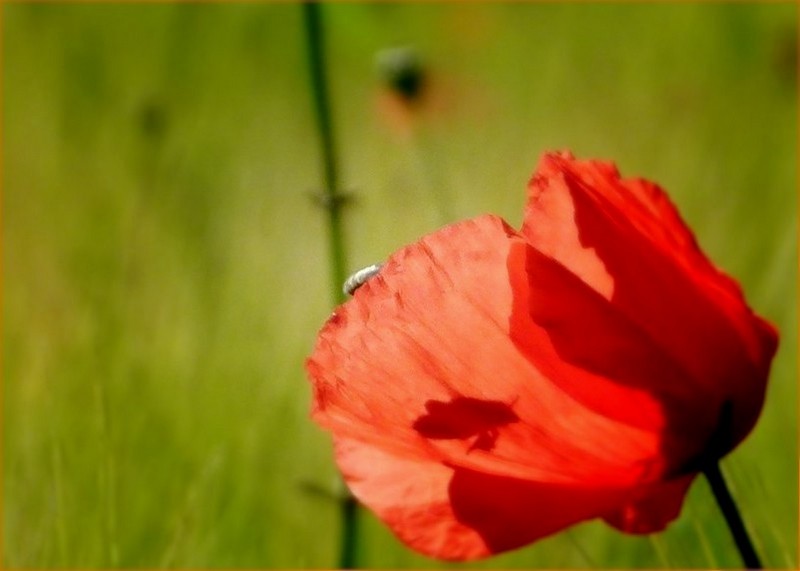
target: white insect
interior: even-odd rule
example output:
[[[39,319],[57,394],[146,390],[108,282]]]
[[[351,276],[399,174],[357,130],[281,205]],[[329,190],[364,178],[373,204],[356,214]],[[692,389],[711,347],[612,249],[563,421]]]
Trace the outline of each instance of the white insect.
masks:
[[[378,264],[374,264],[359,270],[353,274],[344,282],[343,289],[344,293],[352,296],[356,290],[360,287],[367,281],[378,273],[383,264],[379,263]]]

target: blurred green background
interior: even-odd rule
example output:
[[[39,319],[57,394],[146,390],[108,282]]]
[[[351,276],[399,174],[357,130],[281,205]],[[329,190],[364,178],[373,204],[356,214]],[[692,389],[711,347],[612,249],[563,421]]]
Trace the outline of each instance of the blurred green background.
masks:
[[[3,567],[65,567],[335,567],[339,540],[338,483],[328,437],[307,419],[311,393],[301,365],[332,306],[325,215],[310,197],[321,188],[321,162],[309,88],[300,4],[63,5],[3,3]],[[798,505],[797,452],[797,7],[794,3],[558,4],[339,4],[323,6],[332,105],[343,184],[353,196],[345,216],[349,268],[362,267],[448,222],[492,211],[519,225],[528,178],[544,150],[570,148],[580,157],[614,159],[625,175],[642,175],[665,185],[715,262],[741,281],[751,304],[783,331],[763,417],[753,434],[723,465],[761,555],[770,567],[797,568]],[[598,522],[587,523],[516,552],[471,565],[475,567],[727,567],[740,562],[705,482],[697,480],[680,517],[665,533],[650,537],[625,536]],[[386,108],[387,93],[375,69],[376,52],[397,45],[415,46],[427,67],[430,91],[408,126]],[[358,562],[365,567],[394,568],[448,566],[406,551],[372,515],[362,512]]]

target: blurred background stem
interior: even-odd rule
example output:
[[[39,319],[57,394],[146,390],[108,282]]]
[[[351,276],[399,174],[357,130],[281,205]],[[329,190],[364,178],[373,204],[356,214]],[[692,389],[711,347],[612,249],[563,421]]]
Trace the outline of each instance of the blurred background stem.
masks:
[[[346,278],[346,256],[344,244],[342,216],[343,197],[339,185],[334,139],[325,72],[324,51],[324,37],[319,3],[306,1],[303,5],[303,12],[308,44],[307,53],[313,100],[320,142],[324,173],[324,187],[319,198],[328,215],[328,235],[332,300],[336,305],[344,301],[342,286]],[[341,499],[341,534],[339,569],[351,569],[356,568],[357,505],[354,498],[346,492]]]
[[[319,4],[315,2],[304,2],[303,7],[308,46],[308,66],[311,79],[313,101],[320,141],[324,174],[324,186],[319,198],[327,213],[329,230],[328,236],[333,298],[334,303],[338,304],[344,301],[344,294],[341,287],[346,277],[346,262],[341,211],[344,197],[340,192],[332,122],[330,112],[328,91],[324,65],[324,39]]]

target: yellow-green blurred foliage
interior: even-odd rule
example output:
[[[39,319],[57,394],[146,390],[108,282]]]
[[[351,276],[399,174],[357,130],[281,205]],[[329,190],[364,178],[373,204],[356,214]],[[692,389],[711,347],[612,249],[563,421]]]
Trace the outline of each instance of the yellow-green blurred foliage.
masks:
[[[328,437],[307,419],[310,395],[301,364],[331,307],[324,213],[309,197],[321,187],[319,144],[313,120],[300,4],[65,5],[3,4],[3,565],[7,567],[332,567],[337,561],[339,522],[334,494],[339,489]],[[349,264],[359,268],[447,222],[493,211],[519,224],[527,180],[544,149],[571,148],[579,157],[615,159],[625,175],[643,175],[667,187],[712,259],[742,282],[751,305],[778,325],[783,335],[762,420],[750,438],[723,465],[767,565],[797,567],[797,203],[796,5],[790,3],[616,4],[414,4],[325,4],[328,72],[343,184],[353,196],[345,215]],[[667,532],[651,538],[624,536],[595,521],[475,567],[714,567],[738,565],[738,558],[704,481],[696,482],[681,517]],[[377,51],[396,45],[414,45],[428,67],[430,96],[410,117],[389,106],[373,62]],[[370,567],[442,566],[406,551],[371,515],[363,513],[358,563]]]

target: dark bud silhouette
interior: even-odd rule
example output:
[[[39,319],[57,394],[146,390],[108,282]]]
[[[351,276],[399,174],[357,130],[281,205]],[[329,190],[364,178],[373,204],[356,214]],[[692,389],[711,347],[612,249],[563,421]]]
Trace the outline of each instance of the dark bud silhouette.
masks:
[[[419,101],[424,95],[426,80],[425,70],[418,53],[413,47],[406,46],[385,49],[377,53],[376,60],[379,75],[392,91],[398,95],[407,103],[411,104]]]

